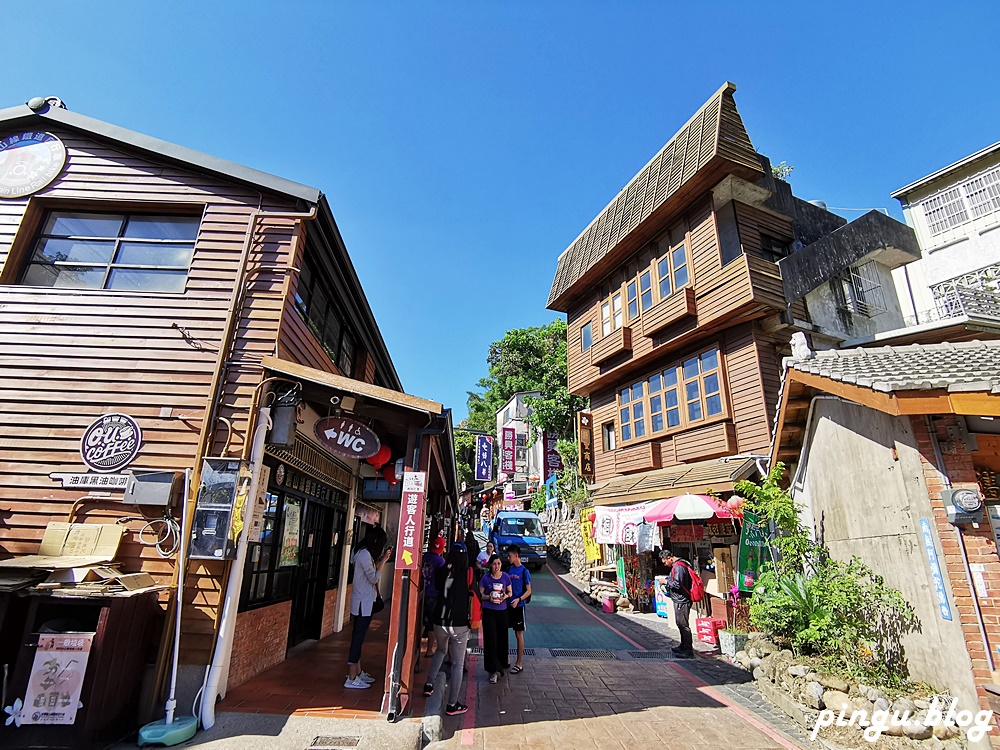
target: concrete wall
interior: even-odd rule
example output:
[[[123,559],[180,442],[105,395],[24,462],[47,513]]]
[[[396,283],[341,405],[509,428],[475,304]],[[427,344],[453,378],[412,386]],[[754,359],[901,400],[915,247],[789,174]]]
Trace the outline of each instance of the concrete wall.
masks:
[[[885,266],[878,264],[879,277],[887,310],[871,317],[839,309],[835,293],[832,284],[841,282],[835,280],[822,284],[807,295],[805,299],[812,324],[820,329],[819,333],[843,340],[867,337],[885,331],[897,329],[904,326],[904,314],[893,277],[893,273]]]
[[[815,404],[808,451],[794,493],[795,499],[808,507],[818,538],[825,542],[836,559],[847,560],[856,554],[910,602],[920,618],[921,632],[907,636],[904,642],[912,678],[956,695],[964,709],[980,710],[970,659],[949,576],[943,571],[955,620],[944,620],[939,613],[919,523],[921,518],[930,519],[940,560],[944,558],[925,481],[923,465],[915,436],[907,418],[895,418],[858,405],[834,400],[818,400]]]

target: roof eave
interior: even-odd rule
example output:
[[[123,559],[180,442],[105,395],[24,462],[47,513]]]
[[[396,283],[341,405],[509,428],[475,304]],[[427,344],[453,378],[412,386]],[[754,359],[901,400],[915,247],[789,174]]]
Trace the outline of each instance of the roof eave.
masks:
[[[1000,141],[940,169],[891,193],[891,197],[901,201],[906,195],[972,163],[988,156],[1000,150]]]

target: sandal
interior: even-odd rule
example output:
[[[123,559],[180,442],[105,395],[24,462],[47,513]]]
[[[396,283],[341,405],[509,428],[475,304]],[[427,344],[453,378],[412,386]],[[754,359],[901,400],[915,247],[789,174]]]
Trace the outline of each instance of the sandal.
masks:
[[[510,668],[510,673],[513,674],[517,674],[522,672],[523,671],[523,667],[516,665]]]
[[[497,683],[499,678],[499,674],[497,673],[492,673],[489,678],[489,683],[491,684],[495,684]]]

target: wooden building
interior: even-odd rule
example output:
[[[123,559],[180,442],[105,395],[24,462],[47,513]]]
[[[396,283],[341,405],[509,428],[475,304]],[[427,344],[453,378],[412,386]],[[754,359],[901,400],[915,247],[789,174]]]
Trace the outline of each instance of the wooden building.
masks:
[[[438,403],[405,395],[325,196],[312,188],[70,112],[52,97],[0,111],[0,406],[0,560],[34,554],[50,521],[108,523],[140,513],[81,460],[81,437],[102,414],[122,413],[141,429],[141,441],[126,473],[193,470],[195,491],[204,457],[248,458],[258,407],[293,382],[302,395],[298,423],[282,446],[269,445],[253,471],[268,467],[266,533],[251,542],[245,570],[231,570],[229,561],[193,560],[186,579],[181,661],[199,678],[217,649],[222,599],[229,576],[243,581],[228,677],[232,685],[283,659],[288,648],[342,626],[347,582],[347,549],[364,524],[382,523],[392,540],[400,510],[398,500],[365,503],[361,482],[366,462],[339,457],[320,446],[307,421],[331,414],[331,396],[351,396],[354,416],[370,426],[408,470],[424,466],[430,515],[449,512],[456,496],[449,412]],[[128,521],[116,559],[125,572],[147,571],[158,583],[173,584],[174,563],[140,538],[141,521]],[[298,555],[288,566],[277,563],[274,546],[283,533],[284,509],[294,503],[300,523]],[[24,598],[8,594],[0,611],[0,627],[7,652],[22,636]],[[170,592],[163,591],[149,620],[153,656],[170,628],[160,628]],[[398,596],[393,601],[393,638],[398,624]],[[159,648],[160,673],[167,652]]]

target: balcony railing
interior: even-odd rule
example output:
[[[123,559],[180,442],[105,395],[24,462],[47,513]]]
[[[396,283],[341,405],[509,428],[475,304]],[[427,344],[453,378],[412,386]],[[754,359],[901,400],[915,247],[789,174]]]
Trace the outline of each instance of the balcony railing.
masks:
[[[907,316],[905,322],[909,325],[929,323],[967,316],[996,318],[1000,320],[1000,293],[987,289],[953,284],[949,287],[938,283],[934,288],[936,298],[934,307],[928,310],[918,311],[916,316]]]

